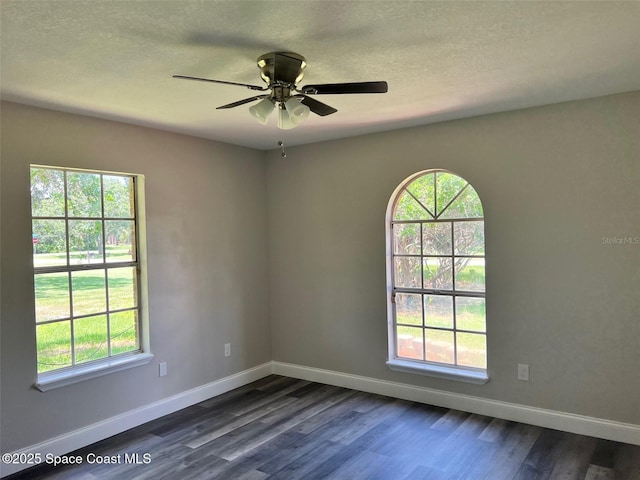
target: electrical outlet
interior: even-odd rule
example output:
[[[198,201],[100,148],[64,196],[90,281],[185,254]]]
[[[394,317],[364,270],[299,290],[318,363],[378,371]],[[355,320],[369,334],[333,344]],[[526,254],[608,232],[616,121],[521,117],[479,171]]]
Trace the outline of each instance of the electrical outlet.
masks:
[[[528,381],[529,379],[529,365],[527,364],[518,364],[518,380],[524,381]]]
[[[224,351],[225,357],[230,357],[231,355],[231,347],[230,343],[226,343],[224,346]]]
[[[167,364],[166,362],[162,362],[160,363],[159,364],[159,376],[162,377],[167,375]]]

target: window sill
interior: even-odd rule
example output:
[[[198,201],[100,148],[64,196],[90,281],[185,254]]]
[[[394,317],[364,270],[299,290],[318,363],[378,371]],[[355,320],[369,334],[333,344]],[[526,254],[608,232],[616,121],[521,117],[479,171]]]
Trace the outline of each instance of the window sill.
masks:
[[[484,384],[488,382],[489,378],[486,371],[469,370],[452,366],[419,363],[398,359],[393,359],[386,362],[388,367],[392,370],[407,373],[418,374],[438,378],[476,384]]]
[[[123,370],[147,364],[151,361],[153,355],[149,353],[137,353],[137,354],[111,358],[104,361],[81,366],[72,369],[51,373],[46,373],[38,376],[38,381],[33,385],[37,390],[44,392],[91,379]]]

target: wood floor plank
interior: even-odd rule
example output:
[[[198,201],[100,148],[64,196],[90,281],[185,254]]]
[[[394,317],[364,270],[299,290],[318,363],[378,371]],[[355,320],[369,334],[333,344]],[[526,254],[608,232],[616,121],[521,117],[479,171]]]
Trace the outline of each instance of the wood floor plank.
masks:
[[[439,429],[445,435],[443,439],[431,448],[420,464],[432,468],[446,471],[450,479],[466,478],[470,476],[470,472],[478,468],[478,464],[491,455],[495,447],[489,443],[477,438],[490,422],[488,417],[476,415],[469,415],[453,430],[448,432]],[[448,413],[446,416],[451,417]]]
[[[618,444],[610,440],[598,439],[590,460],[590,464],[605,467],[610,469],[614,467],[615,460],[615,456]]]
[[[583,436],[336,387],[273,375],[75,451],[72,455],[151,455],[150,463],[89,464],[55,467],[44,465],[10,476],[6,480],[273,480],[570,480],[640,480],[640,447]]]
[[[554,430],[543,430],[533,446],[522,464],[521,471],[516,478],[531,478],[537,480],[545,480],[549,478],[554,467],[559,454],[558,447],[563,441],[566,433]]]
[[[413,429],[409,428],[410,426],[405,419],[405,412],[399,416],[391,418],[386,418],[351,443],[363,450],[370,451],[390,458],[392,458],[384,453],[386,448],[387,452],[390,446],[394,451],[405,442],[411,442],[414,437],[412,433]]]
[[[482,440],[490,442],[495,442],[501,439],[505,438],[509,431],[509,428],[512,427],[513,423],[506,420],[502,419],[493,418],[490,423],[486,427],[478,437],[481,441]]]
[[[298,462],[300,458],[315,455],[327,445],[335,445],[337,449],[345,447],[328,440],[343,426],[348,425],[352,418],[363,414],[357,412],[350,411],[343,412],[324,424],[316,427],[313,431],[304,435],[305,441],[295,445],[290,448],[286,455],[281,455],[276,458],[267,461],[259,467],[259,470],[271,473],[286,471],[290,463]],[[300,433],[298,428],[288,430]]]
[[[616,478],[622,478],[626,480],[640,480],[640,447],[618,443],[614,457],[614,470],[616,474]]]
[[[300,397],[294,397],[298,400],[287,407],[270,413],[261,418],[262,423],[274,424],[284,419],[288,421],[294,420],[291,426],[297,425],[296,418],[302,415],[305,419],[309,419],[315,415],[337,404],[354,395],[355,391],[329,386],[325,388],[317,389],[313,392]]]
[[[492,418],[481,415],[475,414],[469,414],[466,418],[451,434],[451,438],[454,439],[478,438],[486,429],[491,422]]]
[[[260,400],[252,402],[250,404],[231,409],[230,412],[233,415],[240,416],[255,410],[260,409],[278,398],[286,396],[290,393],[295,391],[309,384],[310,382],[300,380],[291,384],[284,388],[277,390],[266,396]]]
[[[534,426],[522,424],[515,424],[509,435],[484,465],[485,470],[479,470],[478,474],[487,480],[499,479],[512,480],[516,478],[522,464],[527,457],[531,449],[544,429]],[[489,466],[488,470],[486,467],[487,463]]]
[[[400,453],[420,449],[428,449],[429,445],[441,442],[447,435],[429,428],[449,410],[440,408],[417,404],[413,404],[410,408],[404,410],[400,416],[392,419],[387,419],[369,433],[358,440],[364,447],[391,457]],[[406,453],[401,454],[406,457]]]
[[[400,479],[404,478],[410,473],[406,465],[392,458],[367,450],[359,450],[357,453],[344,462],[334,470],[329,478],[338,479],[361,480],[372,480],[376,478],[385,479]]]
[[[314,450],[318,446],[313,442],[307,442],[307,435],[291,430],[265,444],[266,449],[256,452],[254,449],[245,459],[252,465],[256,465],[256,469],[270,474],[283,469],[287,465],[296,459]]]
[[[351,395],[352,392],[345,391],[338,396],[333,396],[331,400],[318,401],[316,397],[304,397],[304,399],[292,403],[287,410],[288,415],[284,416],[278,421],[266,423],[260,418],[261,430],[254,433],[250,438],[239,441],[237,440],[232,444],[227,444],[226,448],[220,452],[220,456],[228,460],[234,460],[269,441],[319,413],[329,408],[338,401]]]
[[[141,431],[153,434],[159,436],[163,436],[177,425],[181,425],[190,421],[198,421],[208,410],[200,404],[196,404],[165,416],[151,421],[139,427]]]
[[[409,476],[406,477],[406,480],[451,480],[449,473],[439,469],[422,465],[418,465],[414,469]]]
[[[469,414],[468,413],[455,410],[449,410],[446,414],[441,417],[437,422],[433,424],[432,429],[445,432],[452,431],[462,424]]]
[[[402,400],[395,400],[383,403],[377,407],[372,409],[358,417],[356,421],[349,425],[349,428],[344,428],[337,432],[331,439],[332,441],[348,445],[358,438],[365,434],[374,427],[386,419],[390,419],[395,418],[401,415],[403,411],[410,407],[412,403]]]
[[[589,461],[596,446],[597,440],[593,438],[570,434],[566,434],[566,439],[559,445],[555,448],[559,452],[556,459],[555,465],[551,473],[550,478],[560,480],[581,480],[585,478],[589,467]]]
[[[186,445],[191,448],[197,448],[217,438],[243,426],[263,416],[270,412],[278,409],[285,405],[289,404],[295,401],[295,399],[290,397],[282,397],[274,400],[270,403],[264,406],[262,410],[257,409],[245,415],[238,417],[233,421],[204,435],[198,437],[188,442]]]
[[[340,402],[329,410],[325,410],[314,416],[296,427],[296,430],[302,433],[309,433],[323,426],[334,418],[347,412],[359,413],[355,409],[362,400],[367,398],[368,394],[361,392],[355,392],[353,395]]]
[[[268,475],[267,471],[260,468],[269,461],[273,467],[274,472],[291,461],[292,453],[297,447],[305,445],[306,435],[291,431],[288,431],[263,444],[260,449],[255,449],[244,456],[241,461],[230,461],[221,473],[210,478],[230,479],[234,479],[243,475],[251,471],[261,471],[263,474]]]
[[[615,472],[613,469],[591,464],[589,466],[584,480],[615,480]]]
[[[344,446],[334,442],[326,441],[322,441],[315,445],[315,448],[309,450],[303,455],[295,459],[276,472],[273,472],[269,478],[275,480],[290,480],[294,478],[308,480],[325,479],[336,467],[329,459],[339,453],[344,453]]]

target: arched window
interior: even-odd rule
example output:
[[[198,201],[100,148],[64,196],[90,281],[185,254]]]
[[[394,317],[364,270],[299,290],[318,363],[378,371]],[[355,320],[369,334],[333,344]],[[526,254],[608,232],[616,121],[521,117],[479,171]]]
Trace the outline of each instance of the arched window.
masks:
[[[391,198],[387,211],[387,264],[389,347],[388,365],[391,369],[479,383],[488,381],[485,300],[485,261],[484,214],[480,199],[474,188],[463,178],[445,170],[428,170],[413,175],[400,184]]]

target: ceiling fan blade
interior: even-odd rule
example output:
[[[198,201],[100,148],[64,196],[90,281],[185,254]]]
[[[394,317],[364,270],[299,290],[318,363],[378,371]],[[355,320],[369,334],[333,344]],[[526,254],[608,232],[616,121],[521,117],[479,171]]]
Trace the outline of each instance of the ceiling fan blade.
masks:
[[[260,96],[256,96],[237,101],[232,103],[217,107],[216,109],[227,109],[239,106],[248,103],[252,102],[256,100],[268,97],[268,95],[258,95]]]
[[[314,113],[320,116],[326,116],[337,112],[337,109],[334,108],[306,95],[296,95],[296,97],[302,97],[301,103],[307,106]]]
[[[328,84],[306,85],[300,91],[305,94],[351,94],[374,93],[386,93],[388,90],[388,85],[386,81],[379,81],[375,82],[364,82],[342,83]]]
[[[285,53],[276,52],[274,60],[274,75],[273,80],[294,84],[301,70],[302,60],[288,55]]]
[[[263,87],[259,86],[227,81],[216,80],[197,77],[186,76],[180,75],[173,75],[173,78],[193,80],[223,84],[241,86],[248,88],[252,90],[264,91],[268,89],[267,87]]]

